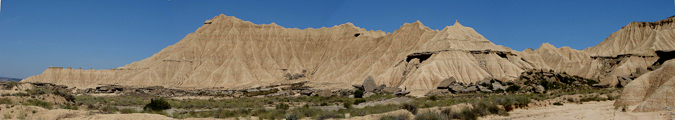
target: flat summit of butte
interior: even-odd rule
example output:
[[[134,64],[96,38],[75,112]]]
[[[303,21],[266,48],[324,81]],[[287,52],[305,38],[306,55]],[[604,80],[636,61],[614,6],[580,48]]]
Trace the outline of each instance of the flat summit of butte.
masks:
[[[458,22],[441,30],[433,30],[425,26],[420,22],[406,23],[392,33],[364,29],[348,23],[327,28],[308,29],[285,28],[276,24],[257,24],[222,14],[206,21],[204,25],[177,43],[167,47],[148,58],[115,69],[105,70],[87,70],[56,67],[50,67],[41,74],[27,78],[22,81],[54,83],[81,88],[89,88],[104,84],[140,86],[162,86],[172,88],[203,88],[240,89],[307,80],[309,85],[317,89],[327,89],[350,88],[352,84],[362,83],[367,76],[372,76],[377,84],[382,84],[393,87],[406,88],[414,94],[419,95],[433,89],[443,80],[452,77],[463,83],[471,83],[488,78],[510,81],[519,77],[522,72],[531,69],[552,70],[591,79],[595,79],[611,85],[618,85],[617,76],[629,75],[640,68],[648,68],[661,58],[657,52],[675,49],[673,17],[655,22],[633,22],[614,33],[598,45],[582,50],[577,50],[566,47],[559,48],[547,43],[542,44],[539,48],[516,51],[504,46],[494,44],[470,27],[466,27]]]

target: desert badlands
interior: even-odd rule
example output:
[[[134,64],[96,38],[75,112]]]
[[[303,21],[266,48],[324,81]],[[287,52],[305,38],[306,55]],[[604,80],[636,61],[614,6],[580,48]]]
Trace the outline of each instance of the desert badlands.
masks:
[[[4,119],[397,119],[620,119],[672,119],[675,111],[675,65],[675,22],[675,16],[653,22],[630,22],[595,46],[580,50],[543,43],[538,48],[519,51],[493,43],[472,28],[463,25],[458,21],[440,30],[429,29],[420,22],[406,23],[392,33],[370,30],[348,23],[326,28],[289,29],[277,24],[257,24],[221,14],[205,21],[203,25],[176,43],[145,59],[117,68],[106,70],[87,70],[58,67],[50,67],[41,74],[29,77],[19,82],[1,82],[0,113]]]

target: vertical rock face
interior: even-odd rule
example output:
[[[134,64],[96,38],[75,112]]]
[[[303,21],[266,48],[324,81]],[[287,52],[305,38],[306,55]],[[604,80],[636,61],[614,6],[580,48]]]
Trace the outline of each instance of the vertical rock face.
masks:
[[[430,29],[420,22],[406,23],[392,33],[362,29],[349,23],[326,28],[308,29],[287,28],[274,24],[255,24],[230,16],[220,15],[204,22],[203,26],[177,43],[167,47],[150,57],[116,69],[104,70],[92,70],[49,68],[41,74],[27,78],[25,82],[46,82],[79,87],[94,87],[100,84],[110,84],[148,86],[162,86],[172,88],[208,88],[215,87],[233,89],[275,84],[287,81],[309,81],[318,88],[349,88],[353,84],[358,84],[371,75],[376,85],[384,84],[389,87],[406,88],[414,94],[422,94],[429,90],[434,89],[446,78],[455,78],[457,82],[472,83],[489,77],[506,81],[515,79],[526,69],[549,69],[598,80],[607,83],[618,84],[616,75],[631,75],[638,67],[646,68],[659,59],[650,50],[670,49],[674,40],[669,38],[672,34],[672,17],[660,22],[646,24],[632,23],[612,35],[597,46],[580,51],[567,47],[557,48],[547,43],[543,44],[537,50],[530,49],[520,52],[492,43],[472,28],[463,26],[458,22],[439,31]],[[619,46],[626,41],[636,44],[628,46]]]

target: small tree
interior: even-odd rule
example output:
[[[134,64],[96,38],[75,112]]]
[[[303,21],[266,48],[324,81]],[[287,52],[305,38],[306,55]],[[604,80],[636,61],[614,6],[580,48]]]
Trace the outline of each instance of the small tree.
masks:
[[[171,107],[169,103],[163,99],[159,98],[161,99],[151,99],[151,101],[150,103],[145,105],[143,109],[147,111],[160,111],[168,109],[172,108]]]

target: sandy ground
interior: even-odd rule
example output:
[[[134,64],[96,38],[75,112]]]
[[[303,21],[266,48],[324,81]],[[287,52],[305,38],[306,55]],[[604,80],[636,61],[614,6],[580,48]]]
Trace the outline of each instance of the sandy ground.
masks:
[[[482,119],[501,120],[570,120],[574,119],[589,120],[662,120],[671,119],[671,111],[645,112],[623,112],[619,109],[615,109],[613,105],[614,101],[603,101],[601,102],[586,102],[582,104],[565,104],[562,106],[550,106],[538,107],[526,109],[516,109],[513,111],[509,112],[510,116],[489,116]]]

